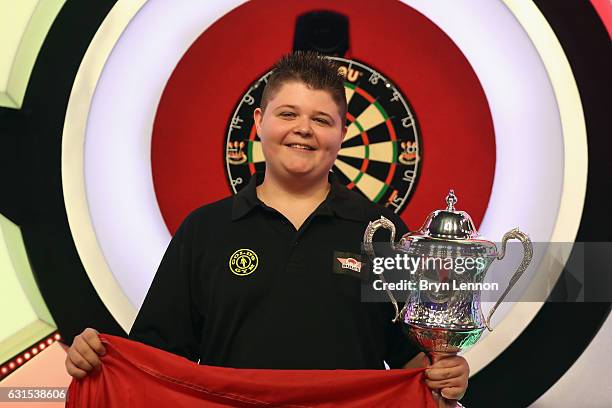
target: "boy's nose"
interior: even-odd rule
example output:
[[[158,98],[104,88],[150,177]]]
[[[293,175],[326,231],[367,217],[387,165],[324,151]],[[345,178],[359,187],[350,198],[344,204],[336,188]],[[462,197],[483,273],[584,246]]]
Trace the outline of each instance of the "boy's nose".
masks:
[[[312,129],[310,125],[310,121],[306,119],[302,119],[297,123],[294,129],[294,132],[304,137],[307,137],[312,135]]]

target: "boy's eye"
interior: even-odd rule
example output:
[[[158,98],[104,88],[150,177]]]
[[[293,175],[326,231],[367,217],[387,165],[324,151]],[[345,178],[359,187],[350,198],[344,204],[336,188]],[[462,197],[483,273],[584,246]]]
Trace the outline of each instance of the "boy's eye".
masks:
[[[280,115],[282,117],[294,117],[296,113],[292,112],[286,111],[288,112],[281,112]]]
[[[322,124],[329,125],[330,123],[327,119],[323,118],[315,118],[315,122],[316,120],[317,122]]]

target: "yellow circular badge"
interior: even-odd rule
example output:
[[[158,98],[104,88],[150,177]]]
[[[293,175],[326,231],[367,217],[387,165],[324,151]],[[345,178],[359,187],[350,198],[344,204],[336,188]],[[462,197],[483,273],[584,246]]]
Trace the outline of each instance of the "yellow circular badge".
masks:
[[[249,249],[239,249],[234,252],[231,256],[229,260],[229,267],[232,272],[236,275],[241,276],[245,276],[250,274],[255,271],[258,265],[258,258],[257,254],[253,251]]]

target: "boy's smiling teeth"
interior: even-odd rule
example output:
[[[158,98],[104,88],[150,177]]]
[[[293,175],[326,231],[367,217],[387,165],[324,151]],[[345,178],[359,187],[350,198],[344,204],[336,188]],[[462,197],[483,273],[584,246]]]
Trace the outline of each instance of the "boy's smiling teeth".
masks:
[[[298,144],[288,144],[287,146],[292,148],[296,148],[306,150],[313,150],[315,149],[311,147],[306,145]]]

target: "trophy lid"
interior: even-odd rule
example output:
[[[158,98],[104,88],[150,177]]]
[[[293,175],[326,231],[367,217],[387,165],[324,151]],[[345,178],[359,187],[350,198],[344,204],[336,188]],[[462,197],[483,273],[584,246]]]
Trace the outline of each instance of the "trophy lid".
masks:
[[[443,210],[437,210],[430,213],[425,222],[418,233],[423,236],[441,239],[464,240],[477,239],[479,235],[471,218],[465,211],[457,211],[454,206],[458,202],[454,192],[451,188],[446,198],[447,207]]]

